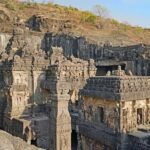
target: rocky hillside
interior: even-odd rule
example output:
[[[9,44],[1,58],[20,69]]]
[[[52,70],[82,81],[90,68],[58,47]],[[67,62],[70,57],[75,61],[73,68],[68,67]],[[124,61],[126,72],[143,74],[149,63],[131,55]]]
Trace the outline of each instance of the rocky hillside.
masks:
[[[87,41],[91,41],[93,43],[103,44],[109,41],[113,45],[131,45],[135,44],[140,43],[150,44],[149,37],[150,39],[150,30],[146,29],[142,29],[141,27],[132,27],[132,26],[120,23],[113,19],[106,19],[98,17],[93,14],[89,12],[83,11],[70,7],[66,7],[53,4],[49,3],[50,4],[25,3],[22,3],[12,0],[0,0],[0,33],[12,33],[13,29],[19,28],[22,29],[22,32],[27,32],[33,35],[43,35],[43,33],[48,32],[60,34],[66,34],[73,37],[85,37]]]
[[[1,130],[0,131],[0,150],[43,150],[40,148],[38,148],[34,146],[32,146],[26,143],[26,142],[19,138],[13,136]]]

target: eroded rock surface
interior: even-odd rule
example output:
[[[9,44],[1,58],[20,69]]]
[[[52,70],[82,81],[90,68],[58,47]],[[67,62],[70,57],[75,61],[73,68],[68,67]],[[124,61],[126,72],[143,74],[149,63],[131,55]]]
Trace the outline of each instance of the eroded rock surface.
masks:
[[[14,137],[11,135],[1,130],[0,133],[0,150],[43,150],[41,149],[31,145],[28,145],[26,142],[19,138],[15,137]]]

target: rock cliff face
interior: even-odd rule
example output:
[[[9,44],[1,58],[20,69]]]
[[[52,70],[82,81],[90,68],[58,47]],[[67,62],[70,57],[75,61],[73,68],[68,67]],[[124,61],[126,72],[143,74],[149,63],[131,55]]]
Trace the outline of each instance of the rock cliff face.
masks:
[[[62,47],[64,51],[64,55],[69,58],[72,54],[73,55],[76,57],[84,59],[89,59],[91,58],[96,59],[100,57],[101,57],[102,54],[104,49],[106,50],[105,54],[108,51],[112,51],[109,53],[113,53],[113,49],[114,50],[124,49],[120,47],[113,48],[109,43],[104,44],[106,45],[99,45],[98,43],[94,43],[87,41],[85,37],[77,37],[66,34],[60,33],[62,34],[49,33],[34,35],[33,35],[28,32],[21,30],[22,31],[16,30],[15,30],[13,34],[9,34],[1,33],[0,36],[0,48],[1,52],[4,52],[5,50],[8,52],[12,50],[12,49],[15,51],[26,48],[29,51],[34,51],[40,48],[41,49],[47,53],[50,53],[51,51],[51,47],[53,46],[58,47]],[[131,49],[136,48],[139,46],[132,47],[128,49]]]
[[[51,46],[55,46],[62,47],[64,50],[64,55],[68,57],[71,57],[69,56],[74,55],[76,57],[84,59],[95,58],[96,53],[96,50],[100,50],[102,48],[96,44],[93,44],[87,41],[85,37],[77,37],[64,34],[58,34],[46,33],[43,40],[43,44],[41,45],[45,46],[42,48],[47,52],[51,50]]]
[[[8,52],[12,50],[17,51],[17,50],[25,48],[29,50],[27,51],[32,51],[36,50],[40,48],[46,52],[47,53],[51,52],[51,47],[53,46],[62,47],[64,50],[64,55],[68,57],[72,55],[76,56],[74,57],[84,58],[82,59],[96,58],[97,52],[98,51],[102,49],[102,47],[101,47],[96,44],[89,43],[84,37],[77,37],[65,34],[59,34],[49,33],[36,35],[32,35],[28,33],[17,33],[20,31],[15,31],[14,34],[9,34],[1,33],[0,36],[0,51],[3,52],[6,50]]]
[[[112,46],[110,42],[108,42],[104,44],[100,44],[93,42],[88,41],[85,37],[78,37],[70,34],[60,33],[54,33],[50,32],[42,33],[38,33],[36,34],[30,31],[21,29],[22,28],[16,28],[18,29],[14,29],[12,34],[8,34],[2,33],[0,35],[0,51],[1,53],[5,52],[8,53],[17,54],[21,53],[22,50],[32,54],[36,51],[41,49],[45,54],[45,57],[50,55],[52,51],[50,47],[61,47],[63,48],[63,52],[66,57],[68,57],[72,56],[86,60],[90,59],[94,59],[96,61],[96,65],[99,67],[100,66],[104,67],[113,66],[124,64],[124,69],[130,69],[134,74],[139,75],[149,75],[149,68],[150,49],[148,45],[140,44],[129,46],[115,46],[117,47]]]
[[[16,137],[14,137],[11,135],[3,131],[0,131],[0,150],[43,150],[34,146],[29,145],[21,139]]]

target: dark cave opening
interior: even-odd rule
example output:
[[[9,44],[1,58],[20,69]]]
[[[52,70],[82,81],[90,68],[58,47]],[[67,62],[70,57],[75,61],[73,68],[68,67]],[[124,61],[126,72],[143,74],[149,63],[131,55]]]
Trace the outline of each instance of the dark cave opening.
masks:
[[[78,142],[77,136],[77,132],[74,130],[72,130],[71,139],[72,150],[77,150]]]
[[[31,144],[37,146],[37,139],[32,139],[31,142]]]
[[[118,69],[118,65],[111,65],[109,66],[97,66],[97,71],[96,76],[105,76],[106,75],[108,71],[109,71],[113,72],[111,71],[116,70]],[[122,70],[125,70],[126,65],[124,64],[122,64],[120,65]]]

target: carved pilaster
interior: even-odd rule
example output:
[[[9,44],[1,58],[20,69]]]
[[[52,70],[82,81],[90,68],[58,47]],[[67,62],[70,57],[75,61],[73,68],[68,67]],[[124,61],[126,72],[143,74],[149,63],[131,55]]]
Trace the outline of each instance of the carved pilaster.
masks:
[[[67,84],[62,76],[59,76],[59,78],[57,78],[59,74],[56,73],[56,76],[57,80],[54,80],[56,79],[50,81],[52,86],[50,92],[51,92],[50,97],[51,101],[52,99],[52,104],[50,118],[51,121],[50,126],[50,135],[51,133],[50,140],[50,149],[57,150],[71,150],[71,119],[68,108],[69,100],[70,97],[68,93],[69,93],[69,84]]]

